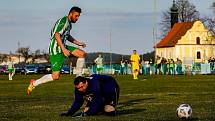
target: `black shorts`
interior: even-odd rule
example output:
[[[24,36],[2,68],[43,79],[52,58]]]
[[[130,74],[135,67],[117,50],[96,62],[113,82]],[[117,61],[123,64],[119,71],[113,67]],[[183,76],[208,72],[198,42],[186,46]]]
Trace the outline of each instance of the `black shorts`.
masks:
[[[104,94],[103,101],[104,106],[107,105],[113,105],[111,106],[116,107],[117,103],[118,104],[119,97],[119,93],[120,91],[118,86],[116,89],[115,87],[115,92],[106,94],[105,96]]]
[[[103,95],[102,101],[103,103],[101,109],[103,109],[103,106],[108,105],[113,105],[111,106],[116,107],[118,103],[119,97],[119,91],[120,93],[119,87],[116,87],[114,92],[110,93],[105,93],[107,94]],[[87,101],[86,107],[88,107],[93,103],[89,101],[88,103]]]

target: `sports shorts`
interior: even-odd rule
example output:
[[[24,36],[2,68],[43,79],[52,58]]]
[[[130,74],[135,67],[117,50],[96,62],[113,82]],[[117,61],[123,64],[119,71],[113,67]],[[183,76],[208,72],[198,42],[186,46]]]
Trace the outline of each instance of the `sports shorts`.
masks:
[[[52,72],[59,72],[63,66],[66,55],[65,57],[63,53],[60,53],[55,55],[50,55],[50,60]],[[75,47],[66,45],[66,48],[71,52],[72,52],[76,49],[78,48]]]
[[[13,73],[14,71],[13,67],[12,69],[8,69],[9,74],[10,73]]]

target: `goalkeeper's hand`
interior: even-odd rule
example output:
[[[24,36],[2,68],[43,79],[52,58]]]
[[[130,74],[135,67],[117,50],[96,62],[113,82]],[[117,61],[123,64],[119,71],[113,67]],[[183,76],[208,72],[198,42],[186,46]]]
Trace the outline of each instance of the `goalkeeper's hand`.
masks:
[[[84,117],[88,115],[84,112],[81,112],[80,115],[76,116],[77,117]]]

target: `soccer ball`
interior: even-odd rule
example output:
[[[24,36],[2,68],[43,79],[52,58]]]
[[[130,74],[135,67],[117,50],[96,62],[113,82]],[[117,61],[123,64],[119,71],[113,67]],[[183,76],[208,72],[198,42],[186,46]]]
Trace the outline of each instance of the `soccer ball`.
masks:
[[[178,117],[182,119],[186,119],[191,116],[192,112],[192,109],[190,105],[186,104],[182,104],[177,108],[176,112]]]

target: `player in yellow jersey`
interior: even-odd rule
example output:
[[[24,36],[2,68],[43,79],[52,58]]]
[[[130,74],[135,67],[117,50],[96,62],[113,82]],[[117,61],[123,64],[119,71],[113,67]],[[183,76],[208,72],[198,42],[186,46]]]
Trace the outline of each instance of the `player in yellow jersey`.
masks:
[[[133,79],[138,79],[138,76],[140,68],[139,66],[140,58],[136,51],[137,50],[133,50],[133,53],[130,58],[131,63],[132,67]]]

